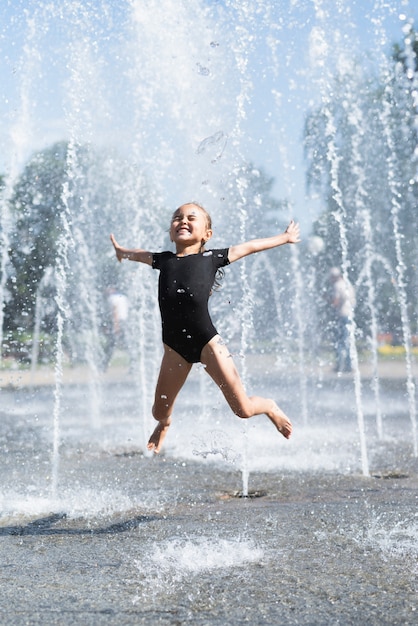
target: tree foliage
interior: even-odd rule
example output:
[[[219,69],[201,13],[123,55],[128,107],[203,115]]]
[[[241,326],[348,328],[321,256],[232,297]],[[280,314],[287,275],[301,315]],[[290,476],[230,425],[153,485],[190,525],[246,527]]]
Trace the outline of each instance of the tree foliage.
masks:
[[[66,143],[61,143],[34,155],[25,168],[15,187],[11,202],[15,222],[15,226],[11,235],[11,244],[10,257],[12,269],[8,284],[11,297],[6,309],[6,327],[12,329],[26,324],[25,318],[33,319],[37,289],[47,269],[55,265],[57,239],[60,228],[60,217],[64,209],[62,195],[64,182],[68,180],[65,166],[67,147]]]
[[[67,304],[67,318],[75,336],[90,326],[94,315],[98,318],[97,325],[101,323],[106,287],[117,283],[118,275],[109,239],[109,232],[128,223],[133,227],[136,204],[147,191],[144,179],[113,154],[94,151],[88,146],[72,145],[67,142],[60,142],[33,155],[16,183],[10,202],[14,228],[10,234],[10,267],[7,285],[9,295],[5,310],[5,331],[33,331],[37,302],[41,296],[43,305],[42,322],[45,332],[54,332],[57,312],[57,282],[55,274],[60,263],[65,267],[64,298]]]

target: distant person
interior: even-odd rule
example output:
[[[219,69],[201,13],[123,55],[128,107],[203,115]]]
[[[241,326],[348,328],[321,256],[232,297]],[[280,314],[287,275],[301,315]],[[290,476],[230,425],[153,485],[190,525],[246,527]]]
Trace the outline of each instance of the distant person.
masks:
[[[115,349],[118,348],[129,351],[129,345],[127,335],[127,326],[129,314],[129,301],[126,295],[120,292],[114,287],[109,287],[106,291],[108,312],[106,334],[105,356],[104,369],[108,367]]]
[[[249,418],[256,415],[265,414],[284,437],[289,438],[293,428],[289,419],[273,400],[257,396],[248,397],[227,347],[217,333],[208,311],[208,301],[220,269],[248,255],[280,246],[300,242],[299,226],[292,220],[285,232],[268,238],[252,240],[223,249],[207,249],[206,245],[212,235],[211,218],[205,209],[196,203],[187,203],[176,210],[172,217],[169,231],[171,240],[175,246],[175,252],[153,253],[143,249],[129,249],[121,247],[111,234],[111,238],[118,261],[126,259],[147,264],[160,271],[159,284],[159,302],[162,320],[162,329],[164,352],[157,384],[152,413],[158,424],[148,441],[148,449],[158,454],[168,430],[175,401],[194,363],[201,362],[207,372],[222,391],[227,402],[234,413],[241,418]]]
[[[344,278],[339,268],[334,267],[330,269],[331,292],[331,305],[335,313],[335,350],[336,360],[335,371],[340,372],[350,372],[352,368],[350,352],[350,326],[353,322],[354,316],[354,309],[356,304],[355,291],[353,286],[348,279]]]

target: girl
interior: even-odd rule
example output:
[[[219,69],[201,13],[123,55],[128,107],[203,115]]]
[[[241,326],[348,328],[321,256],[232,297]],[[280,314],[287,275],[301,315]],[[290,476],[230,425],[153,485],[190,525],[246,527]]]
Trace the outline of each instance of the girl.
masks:
[[[177,209],[173,215],[170,228],[170,238],[177,252],[152,253],[142,249],[129,249],[119,246],[112,233],[111,239],[118,260],[127,259],[147,264],[160,271],[159,284],[159,303],[161,314],[164,352],[155,392],[155,398],[152,413],[158,423],[148,442],[148,449],[159,454],[171,422],[171,416],[176,398],[190,371],[193,363],[200,362],[221,390],[232,411],[241,418],[249,418],[256,415],[265,414],[284,437],[289,438],[292,431],[292,425],[289,419],[273,400],[257,396],[248,397],[230,354],[213,325],[208,312],[208,300],[219,269],[248,255],[289,243],[298,243],[300,239],[299,225],[291,221],[285,232],[272,237],[252,240],[224,249],[205,250],[205,245],[212,235],[211,218],[204,208],[196,203],[188,203]]]

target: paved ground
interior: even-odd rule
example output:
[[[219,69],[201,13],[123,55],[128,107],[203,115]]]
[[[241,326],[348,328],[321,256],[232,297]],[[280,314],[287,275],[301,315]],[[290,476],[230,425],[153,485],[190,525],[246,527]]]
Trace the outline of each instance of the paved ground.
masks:
[[[325,625],[333,624],[416,625],[418,611],[417,578],[417,528],[418,478],[413,470],[368,478],[324,473],[259,474],[252,477],[252,498],[237,498],[237,477],[233,472],[160,458],[157,463],[137,456],[95,458],[94,469],[88,457],[80,461],[84,469],[107,475],[113,482],[123,481],[125,494],[136,476],[136,492],[152,484],[156,491],[146,505],[110,515],[76,516],[58,511],[2,521],[0,529],[0,624],[7,626],[164,624],[168,625]]]
[[[31,380],[29,372],[1,372],[0,447],[0,625],[9,626],[238,625],[415,625],[418,621],[418,462],[412,451],[402,363],[383,363],[381,371],[384,381],[384,438],[376,440],[372,393],[365,397],[371,476],[361,476],[350,375],[339,377],[329,370],[321,373],[326,382],[308,388],[311,401],[308,425],[298,423],[291,444],[271,437],[270,423],[256,423],[251,433],[251,453],[257,469],[251,469],[248,498],[242,498],[243,481],[238,466],[220,457],[218,446],[231,445],[231,416],[222,414],[224,404],[216,401],[209,418],[197,415],[199,380],[192,381],[178,411],[178,420],[161,457],[146,456],[132,440],[137,424],[137,391],[130,392],[126,367],[115,367],[103,375],[106,410],[100,430],[89,418],[83,385],[66,385],[63,396],[58,484],[51,490],[51,430],[53,407],[54,372],[49,369],[39,369]],[[86,382],[86,368],[65,369],[64,383]],[[195,427],[203,444],[198,453],[185,454],[185,433],[193,440]],[[267,374],[266,359],[259,384],[277,385],[277,374]],[[297,374],[285,397],[290,406],[297,400]],[[206,429],[214,414],[220,421],[213,440]]]

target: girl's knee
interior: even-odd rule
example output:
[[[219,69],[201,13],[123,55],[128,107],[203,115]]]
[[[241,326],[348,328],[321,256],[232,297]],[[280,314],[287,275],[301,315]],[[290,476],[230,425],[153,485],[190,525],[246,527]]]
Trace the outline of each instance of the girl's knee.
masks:
[[[163,406],[154,404],[152,408],[152,414],[155,420],[159,421],[163,421],[170,417],[171,413],[171,408],[167,405]]]
[[[247,419],[253,416],[254,414],[252,405],[250,401],[246,402],[240,402],[238,405],[236,402],[231,405],[231,407],[236,416],[242,419]]]

